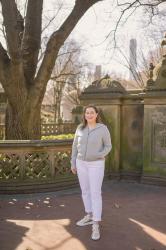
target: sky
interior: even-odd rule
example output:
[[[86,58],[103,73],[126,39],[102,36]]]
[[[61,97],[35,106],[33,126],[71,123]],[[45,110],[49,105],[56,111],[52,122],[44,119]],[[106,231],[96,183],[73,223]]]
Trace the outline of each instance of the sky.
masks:
[[[73,31],[70,37],[81,43],[82,45],[83,54],[84,58],[95,65],[102,65],[102,68],[105,73],[113,72],[122,76],[127,79],[129,76],[129,72],[126,66],[126,61],[122,55],[118,52],[113,49],[112,37],[108,35],[115,27],[117,21],[120,15],[120,9],[115,8],[116,2],[115,0],[106,0],[100,2],[96,4],[88,10],[79,22]],[[145,55],[149,52],[149,43],[151,48],[151,49],[156,48],[150,38],[146,36],[148,29],[153,28],[154,32],[157,27],[152,25],[147,25],[147,21],[144,20],[145,14],[142,9],[138,9],[134,14],[119,26],[116,36],[117,45],[123,52],[128,58],[129,54],[129,42],[131,38],[135,38],[137,41],[137,47],[139,51],[139,47],[144,50]],[[57,9],[62,5],[61,12],[57,13],[56,24],[57,28],[72,10],[75,0],[48,0],[44,2],[45,4],[45,8],[49,11],[50,15],[55,15]],[[165,5],[165,11],[166,9],[166,3]]]
[[[113,49],[112,36],[107,35],[114,29],[121,12],[116,6],[116,0],[105,0],[96,4],[89,9],[77,24],[70,36],[69,39],[72,38],[79,42],[82,46],[83,56],[85,60],[95,65],[102,65],[103,72],[108,73],[113,72],[118,75],[127,79],[129,76],[129,71],[126,66],[127,63],[121,53]],[[139,49],[141,48],[147,56],[149,49],[154,49],[156,46],[148,35],[150,29],[159,33],[157,43],[159,43],[161,39],[161,32],[158,32],[158,27],[155,25],[147,25],[147,13],[143,12],[142,9],[138,9],[134,14],[119,26],[116,35],[117,46],[128,59],[129,53],[129,42],[131,38],[135,38],[137,41],[137,45],[138,49],[137,53],[139,56]],[[44,0],[43,17],[43,26],[49,22],[51,18],[55,16],[55,18],[43,35],[49,37],[50,34],[58,28],[69,14],[74,6],[75,0]],[[17,0],[22,10],[25,5],[26,0]],[[166,11],[166,3],[162,3],[162,9]],[[161,24],[160,18],[155,23]],[[24,15],[26,11],[22,11]],[[165,20],[164,25],[165,27]]]
[[[87,50],[87,56],[90,60],[96,64],[102,64],[103,70],[108,71],[113,71],[117,72],[121,71],[121,74],[126,74],[126,69],[116,60],[119,60],[119,56],[115,53],[113,49],[111,49],[113,46],[111,34],[109,37],[108,35],[114,28],[116,24],[116,21],[119,15],[119,11],[113,10],[116,11],[112,14],[108,11],[110,7],[110,1],[105,1],[105,3],[95,5],[95,8],[90,9],[86,15],[82,19],[74,30],[73,35],[76,39],[78,39],[86,41],[85,47]],[[129,20],[127,25],[124,26],[122,31],[121,29],[117,34],[117,38],[116,39],[119,46],[124,49],[125,53],[128,53],[129,45],[129,38],[135,38],[138,40],[139,36],[137,26],[137,19],[134,20]]]

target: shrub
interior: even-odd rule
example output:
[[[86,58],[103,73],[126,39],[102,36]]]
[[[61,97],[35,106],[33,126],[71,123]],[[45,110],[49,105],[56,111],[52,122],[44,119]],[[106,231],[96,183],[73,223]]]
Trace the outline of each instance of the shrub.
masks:
[[[41,140],[58,140],[69,139],[73,139],[74,138],[74,134],[63,134],[59,135],[55,135],[43,136],[42,135]]]

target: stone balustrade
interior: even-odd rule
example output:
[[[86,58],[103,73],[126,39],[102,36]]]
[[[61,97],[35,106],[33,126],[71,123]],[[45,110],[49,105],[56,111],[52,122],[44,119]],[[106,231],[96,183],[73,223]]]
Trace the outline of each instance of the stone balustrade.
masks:
[[[75,132],[77,125],[78,124],[70,123],[55,124],[53,123],[45,123],[47,124],[42,124],[41,127],[41,135],[44,136],[55,135],[64,134],[75,133]],[[0,140],[5,139],[5,126],[4,124],[0,124]]]
[[[30,141],[25,140],[21,141],[1,141],[0,144],[0,193],[23,193],[30,192],[47,191],[67,188],[77,183],[76,177],[71,173],[70,168],[70,159],[72,140],[58,140],[41,141],[36,140]]]
[[[46,136],[49,135],[55,135],[64,134],[75,133],[75,132],[77,126],[77,124],[69,123],[53,124],[55,123],[45,123],[47,124],[42,124],[41,127],[41,131],[42,135]]]

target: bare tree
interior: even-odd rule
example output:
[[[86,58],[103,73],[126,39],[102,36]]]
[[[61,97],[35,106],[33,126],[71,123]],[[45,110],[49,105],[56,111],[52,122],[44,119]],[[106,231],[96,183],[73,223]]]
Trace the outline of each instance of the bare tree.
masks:
[[[81,82],[80,77],[81,79],[80,75],[76,75],[76,76],[71,78],[68,83],[64,91],[64,95],[66,100],[72,105],[75,106],[80,104],[79,96],[80,96],[82,89]]]
[[[123,60],[122,59],[120,60],[116,59],[117,62],[127,69],[130,74],[130,80],[134,88],[139,88],[143,89],[146,85],[146,83],[149,78],[149,70],[150,64],[151,64],[155,65],[159,63],[162,57],[163,53],[162,49],[159,45],[161,44],[159,44],[152,50],[149,49],[149,53],[146,55],[142,48],[140,47],[137,52],[137,64],[135,65],[126,54],[126,51],[122,48],[117,48],[118,52]],[[152,38],[155,39],[155,38],[156,37]],[[150,44],[149,47],[150,49]]]
[[[127,1],[121,0],[117,0],[117,6],[121,8],[121,14],[118,21],[119,23],[123,17],[127,14],[129,15],[136,11],[138,8],[143,7],[145,12],[151,16],[152,17],[159,14],[159,12],[160,12],[158,7],[165,2],[166,2],[166,0],[152,0],[154,1],[148,0],[131,0]]]
[[[165,19],[166,15],[165,10],[166,5],[165,4],[166,0],[156,0],[152,1],[148,0],[131,0],[127,1],[121,0],[117,0],[116,4],[120,11],[120,14],[116,23],[115,28],[109,34],[109,35],[113,34],[114,47],[116,51],[114,55],[115,60],[126,68],[127,68],[135,83],[135,87],[144,88],[146,82],[149,77],[149,64],[158,62],[162,55],[162,52],[160,48],[161,35],[165,29]],[[126,52],[126,47],[125,50],[123,44],[119,44],[121,40],[124,40],[118,31],[122,26],[129,18],[132,19],[135,11],[142,9],[142,13],[143,19],[139,22],[143,24],[142,30],[145,34],[146,38],[146,44],[147,45],[143,44],[149,48],[149,54],[148,56],[143,47],[138,49],[137,56],[137,65],[132,64]],[[121,56],[121,60],[118,60],[117,54]],[[153,49],[151,49],[152,43],[153,45]],[[147,39],[150,43],[148,45]],[[117,39],[120,37],[121,36],[121,39]],[[132,54],[132,51],[129,52]]]
[[[73,90],[73,86],[75,87],[77,84],[75,79],[78,79],[82,73],[82,69],[84,66],[84,64],[82,60],[80,60],[80,56],[82,52],[80,46],[77,42],[73,40],[69,40],[62,48],[60,51],[53,70],[51,77],[51,79],[48,90],[46,93],[46,99],[48,100],[49,97],[50,103],[54,108],[54,122],[57,122],[62,119],[61,114],[61,108],[62,96],[64,99],[64,97],[68,99],[69,95],[71,98],[71,90]]]
[[[38,64],[38,60],[41,44],[42,22],[43,0],[28,0],[27,3],[26,14],[24,23],[18,8],[18,3],[14,0],[0,0],[7,43],[6,49],[0,42],[0,82],[1,82],[8,100],[6,114],[6,139],[40,139],[40,116],[41,104],[45,93],[48,80],[49,80],[56,60],[60,49],[80,19],[90,7],[101,0],[76,0],[73,9],[66,19],[59,28],[52,33],[48,40],[43,58],[39,66]]]
[[[163,5],[166,1],[166,0],[152,0],[154,1],[148,0],[130,0],[126,1],[122,0],[117,0],[117,7],[119,7],[121,12],[116,24],[114,31],[114,36],[115,38],[115,34],[122,20],[125,21],[131,16],[132,16],[134,12],[136,12],[138,8],[143,8],[144,11],[147,16],[148,14],[149,19],[149,22],[151,22],[153,17],[157,16],[162,14],[162,11],[158,8]]]

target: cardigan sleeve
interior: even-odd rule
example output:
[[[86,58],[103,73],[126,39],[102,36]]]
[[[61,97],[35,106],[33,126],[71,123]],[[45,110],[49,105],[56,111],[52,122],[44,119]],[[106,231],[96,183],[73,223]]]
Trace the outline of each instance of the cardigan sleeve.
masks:
[[[77,134],[78,130],[78,128],[77,128],[75,133],[72,146],[71,161],[70,160],[71,164],[71,167],[76,167],[76,160],[78,151],[77,150],[78,138]]]
[[[111,151],[112,147],[111,136],[109,131],[106,125],[105,128],[103,135],[103,150],[99,152],[99,157],[104,157]]]

